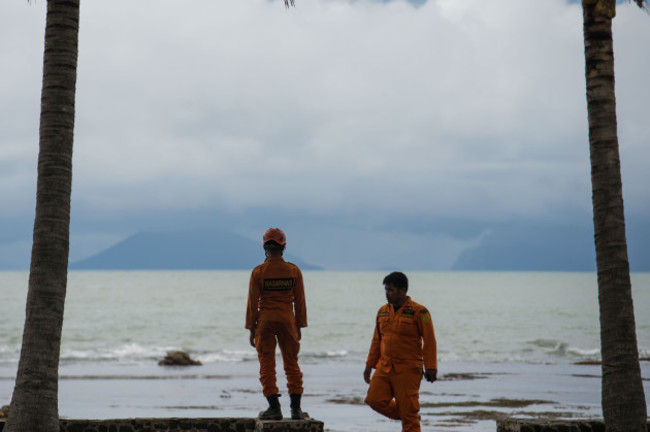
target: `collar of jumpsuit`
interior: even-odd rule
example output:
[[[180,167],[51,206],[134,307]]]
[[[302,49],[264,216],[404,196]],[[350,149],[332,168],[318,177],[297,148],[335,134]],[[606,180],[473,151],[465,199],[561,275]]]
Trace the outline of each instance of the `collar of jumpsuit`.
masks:
[[[391,318],[405,310],[409,309],[412,305],[411,297],[407,296],[402,303],[398,306],[396,304],[392,303],[388,304],[390,305],[389,310],[391,314]]]

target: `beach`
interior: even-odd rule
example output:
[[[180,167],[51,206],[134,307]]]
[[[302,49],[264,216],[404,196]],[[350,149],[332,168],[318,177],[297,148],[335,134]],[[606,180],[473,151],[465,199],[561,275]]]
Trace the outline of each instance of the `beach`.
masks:
[[[60,413],[63,418],[88,418],[93,419],[167,417],[253,417],[266,406],[257,379],[257,366],[254,362],[181,367],[143,366],[96,366],[62,365],[60,382]],[[420,402],[423,429],[451,431],[492,431],[496,430],[495,419],[507,416],[522,418],[579,419],[600,417],[600,369],[599,365],[467,363],[441,364],[440,379],[434,383],[422,382]],[[375,413],[363,403],[367,387],[362,378],[362,365],[339,362],[322,363],[306,362],[302,365],[305,376],[305,393],[302,407],[312,417],[325,422],[325,429],[329,431],[385,432],[399,430],[399,423],[386,419]],[[1,373],[2,398],[6,397],[6,390],[13,384],[3,367]],[[644,364],[645,389],[649,391],[650,365]],[[288,397],[283,389],[282,405],[287,416]],[[281,387],[286,383],[283,374],[279,372]]]
[[[266,405],[258,378],[258,363],[242,323],[248,272],[71,272],[63,333],[59,396],[60,415],[65,418],[224,417],[255,417]],[[598,321],[594,274],[485,273],[487,274],[412,273],[409,293],[432,312],[439,349],[439,380],[434,383],[422,382],[420,402],[423,430],[458,431],[495,431],[495,418],[508,415],[523,418],[575,419],[600,418],[600,365],[575,363],[599,360]],[[383,418],[363,403],[367,388],[362,375],[376,310],[384,302],[380,272],[305,272],[309,325],[303,332],[300,362],[304,375],[303,409],[333,432],[384,432],[400,430],[400,423]],[[0,406],[10,402],[20,346],[27,273],[1,272],[0,325]],[[639,349],[646,358],[650,344],[650,320],[643,309],[649,305],[650,275],[633,275]],[[179,367],[157,366],[167,350],[181,349],[202,362],[202,366]],[[285,417],[289,404],[284,375],[278,358],[278,380]],[[649,395],[650,363],[642,362],[645,391]]]

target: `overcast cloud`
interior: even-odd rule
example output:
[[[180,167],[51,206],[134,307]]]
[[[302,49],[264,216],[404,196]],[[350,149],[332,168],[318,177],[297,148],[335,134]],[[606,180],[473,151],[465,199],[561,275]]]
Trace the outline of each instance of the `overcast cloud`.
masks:
[[[591,211],[581,7],[562,0],[430,0],[418,7],[404,1],[297,0],[297,7],[286,10],[280,0],[189,1],[167,0],[86,0],[82,1],[74,164],[73,207],[81,214],[107,218],[150,212],[215,210],[237,212],[268,206],[306,213],[409,215],[471,219],[553,219],[562,214],[587,214]],[[0,218],[33,217],[45,1],[4,0],[0,5],[0,193]],[[615,22],[617,97],[626,207],[627,213],[650,217],[649,161],[650,157],[647,74],[650,69],[650,16],[632,5],[621,4]],[[94,232],[88,238],[103,244],[114,240],[110,234]]]

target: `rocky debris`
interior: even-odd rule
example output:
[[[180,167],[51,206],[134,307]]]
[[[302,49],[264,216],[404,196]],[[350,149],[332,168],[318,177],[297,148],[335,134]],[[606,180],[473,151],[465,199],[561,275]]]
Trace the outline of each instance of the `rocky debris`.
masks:
[[[450,373],[441,375],[439,378],[440,381],[445,381],[466,380],[483,379],[488,378],[489,373]]]
[[[9,414],[9,406],[7,405],[0,407],[0,418],[7,418]]]
[[[553,420],[546,417],[538,419],[525,419],[513,418],[497,419],[497,432],[554,432],[573,431],[596,432],[605,432],[605,423],[601,420]]]
[[[162,366],[186,366],[203,365],[200,361],[192,359],[186,352],[182,351],[168,351],[165,358],[157,363]]]

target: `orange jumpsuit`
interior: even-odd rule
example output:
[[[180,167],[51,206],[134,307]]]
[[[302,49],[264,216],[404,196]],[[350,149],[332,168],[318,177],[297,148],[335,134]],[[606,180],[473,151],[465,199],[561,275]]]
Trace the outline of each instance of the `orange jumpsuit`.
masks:
[[[396,313],[393,306],[389,304],[382,306],[378,311],[375,330],[365,366],[377,369],[372,376],[365,402],[378,412],[392,419],[401,419],[404,432],[420,432],[419,413],[419,389],[423,374],[423,369],[437,369],[437,351],[434,330],[430,315],[425,307],[413,301],[409,298]]]
[[[303,280],[300,269],[295,265],[286,261],[281,257],[268,257],[263,264],[256,267],[251,273],[245,328],[255,330],[255,344],[260,364],[260,379],[265,397],[280,393],[276,384],[275,355],[276,339],[281,351],[289,394],[303,394],[302,374],[298,364],[298,355],[300,347],[297,330],[307,326],[307,319]]]

